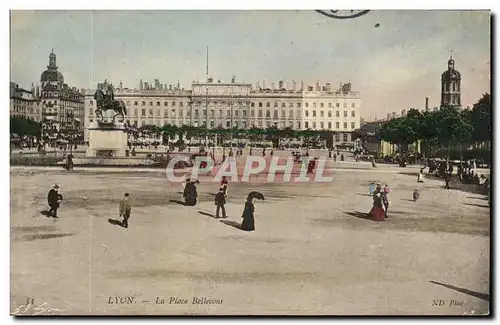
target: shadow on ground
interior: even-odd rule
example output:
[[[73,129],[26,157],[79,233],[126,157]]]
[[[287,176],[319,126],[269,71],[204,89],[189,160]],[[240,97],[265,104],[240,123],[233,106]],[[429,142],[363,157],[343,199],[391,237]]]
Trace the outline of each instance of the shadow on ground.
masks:
[[[485,205],[470,203],[463,203],[464,205],[473,206],[484,208],[490,209],[488,208],[491,208],[487,205]]]
[[[183,206],[189,206],[183,201],[177,200],[173,200],[171,198],[169,202],[176,203]]]
[[[199,211],[198,213],[202,215],[206,216],[216,219],[218,218],[213,214],[207,213],[208,212]]]
[[[480,197],[474,196],[476,197],[472,196],[465,197],[468,199],[472,199],[485,200],[486,202],[487,198],[488,197]]]
[[[12,227],[11,230],[12,233],[19,233],[38,232],[46,232],[55,231],[57,227],[53,226],[28,226],[26,227]]]
[[[242,230],[241,228],[241,224],[237,222],[229,220],[220,220],[220,222],[226,225],[231,226],[240,230]]]
[[[357,217],[355,218],[363,219],[367,220],[372,221],[369,216],[368,213],[358,212],[360,211],[355,211],[353,212],[343,212],[346,214],[350,216]]]
[[[58,234],[40,234],[26,235],[19,238],[16,238],[16,241],[32,241],[40,239],[51,239],[64,237],[71,236],[72,236],[76,233],[60,233]]]
[[[465,294],[470,295],[475,297],[486,301],[490,301],[490,295],[488,294],[481,293],[470,290],[463,288],[458,287],[451,285],[446,284],[435,281],[429,281],[429,282],[457,291]]]
[[[124,227],[123,224],[120,220],[112,219],[108,219],[108,221],[110,224],[122,227]]]
[[[47,217],[52,217],[48,210],[43,210],[39,212],[41,213],[39,214],[41,214]]]

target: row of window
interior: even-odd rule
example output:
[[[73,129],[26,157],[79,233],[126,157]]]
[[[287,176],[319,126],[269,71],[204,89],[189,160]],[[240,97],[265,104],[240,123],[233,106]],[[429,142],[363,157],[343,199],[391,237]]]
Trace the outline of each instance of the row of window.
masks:
[[[221,104],[219,105],[230,105],[230,101],[212,101],[207,104],[211,103],[215,105]],[[203,103],[201,101],[197,101],[195,106],[202,106]],[[301,108],[301,103],[299,102],[295,104],[296,108]],[[294,103],[289,101],[288,107],[294,107]],[[258,107],[263,107],[264,102],[258,102]],[[266,107],[271,107],[271,102],[265,102]],[[169,106],[169,102],[165,101],[164,104],[165,108]],[[170,105],[175,108],[176,102],[172,101]],[[185,102],[179,102],[179,107],[183,107]],[[281,107],[286,107],[286,103],[281,101]],[[309,102],[303,103],[307,109],[309,106]],[[317,107],[315,102],[312,103],[312,109]],[[161,106],[161,102],[157,101],[155,106]],[[324,103],[320,103],[319,107],[321,108],[325,107]],[[328,109],[333,107],[332,103],[328,103]],[[351,103],[351,109],[356,107],[355,103]],[[138,106],[139,101],[134,101],[134,106]],[[149,106],[154,106],[153,101],[149,101]],[[250,107],[255,107],[256,103],[252,102]],[[130,107],[130,101],[126,101],[126,105]],[[142,101],[142,106],[146,106],[146,101]],[[274,102],[274,107],[278,107],[278,102]],[[347,103],[343,103],[343,108],[347,108]],[[335,107],[340,107],[340,103],[337,102]],[[90,105],[93,106],[93,102],[94,101],[90,100]],[[242,105],[241,100],[236,104]]]
[[[35,115],[36,116],[29,116],[24,113],[12,113],[11,116],[16,117],[25,117],[30,118],[38,122],[42,119],[40,117]]]
[[[319,117],[325,117],[324,111],[320,111]],[[312,117],[317,117],[316,112],[316,110],[313,110],[312,113]],[[343,117],[348,117],[348,111],[344,111],[343,113]],[[351,111],[351,117],[356,117],[356,115],[355,111]],[[332,111],[328,111],[328,117],[332,118]],[[305,111],[305,117],[309,117],[309,111]],[[340,111],[336,111],[336,117],[340,117]]]
[[[156,114],[154,114],[153,109],[149,109],[149,116],[160,116],[161,114],[159,109],[156,110]],[[271,111],[266,109],[265,115],[266,119],[271,117]],[[324,119],[325,115],[325,111],[321,110],[323,111],[319,111],[319,117]],[[132,116],[138,116],[138,110],[134,108],[133,114],[126,114]],[[293,118],[294,114],[294,110],[290,110],[288,116],[289,118]],[[242,117],[247,117],[247,110],[241,110]],[[274,110],[273,118],[278,118],[278,110]],[[331,119],[333,116],[333,112],[328,110],[327,115]],[[146,116],[146,109],[141,109],[141,116]],[[318,117],[316,110],[312,110],[312,117]],[[255,117],[255,111],[251,109],[250,113],[250,117]],[[263,111],[259,109],[258,113],[258,117],[263,117]],[[196,109],[194,111],[194,116],[200,115],[200,111]],[[234,116],[237,117],[239,116],[239,110],[234,110]],[[210,110],[210,116],[215,116],[215,110]],[[223,116],[223,110],[218,110],[218,116]],[[231,116],[231,110],[226,110],[226,116]],[[309,118],[309,111],[304,111],[304,116]],[[348,117],[348,111],[343,111],[343,117]],[[176,109],[172,109],[171,113],[174,117],[176,114]],[[282,118],[286,116],[285,110],[282,110],[281,113]],[[179,110],[179,116],[183,116],[184,110]],[[301,113],[298,109],[295,116],[300,117]],[[355,111],[351,111],[351,117],[356,117]],[[340,117],[340,111],[336,111],[336,117]],[[168,116],[168,111],[164,111],[164,116]],[[92,109],[90,109],[89,114],[92,115],[93,113]],[[206,110],[203,110],[203,115],[206,116]],[[186,112],[186,116],[189,116],[189,112]]]
[[[319,103],[319,108],[323,108],[325,107],[325,103]],[[313,102],[314,103],[311,103],[312,108],[316,108],[317,107],[317,103]],[[306,102],[305,101],[304,106],[304,107],[309,108],[310,103]],[[288,106],[290,107],[294,107],[294,103],[289,101]],[[301,107],[301,103],[299,101],[297,104],[296,102],[296,107],[300,108]],[[285,102],[281,102],[281,107],[286,107],[286,103]],[[328,103],[328,108],[332,108],[334,104],[330,103]],[[258,106],[259,107],[263,107],[263,103],[259,101]],[[270,102],[266,102],[266,107],[270,107],[271,103]],[[343,103],[343,108],[347,108],[348,107],[347,103]],[[355,103],[351,103],[351,108],[355,108],[356,107]],[[335,103],[335,107],[340,107],[340,103],[336,102],[338,103]],[[278,102],[274,102],[274,107],[278,107]],[[255,106],[255,102],[251,102],[251,107]]]
[[[61,106],[76,107],[80,107],[80,104],[76,102],[66,101],[59,101],[59,105]],[[58,105],[58,101],[57,100],[53,101],[49,101],[43,100],[42,102],[43,104],[54,105]]]
[[[12,107],[12,111],[17,112],[26,112],[30,114],[38,114],[39,112],[39,110],[32,107],[30,107],[14,105],[10,107]]]
[[[29,99],[19,98],[11,98],[12,102],[18,104],[25,104],[30,105],[30,103]],[[34,104],[38,104],[37,102],[33,102]]]
[[[80,102],[81,97],[77,95],[68,95],[64,94],[61,96],[60,97],[58,92],[52,93],[51,92],[47,93],[45,92],[41,94],[42,99],[43,98],[57,98],[57,97],[69,99],[75,101]]]

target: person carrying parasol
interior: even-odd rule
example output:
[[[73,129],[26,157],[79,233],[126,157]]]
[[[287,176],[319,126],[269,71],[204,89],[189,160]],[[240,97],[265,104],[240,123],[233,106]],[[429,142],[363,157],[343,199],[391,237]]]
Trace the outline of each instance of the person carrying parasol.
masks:
[[[263,200],[265,199],[263,194],[259,192],[253,191],[251,192],[250,192],[245,203],[245,207],[242,215],[243,221],[241,225],[241,229],[245,231],[254,231],[255,229],[255,224],[254,213],[255,207],[253,201],[256,199]]]

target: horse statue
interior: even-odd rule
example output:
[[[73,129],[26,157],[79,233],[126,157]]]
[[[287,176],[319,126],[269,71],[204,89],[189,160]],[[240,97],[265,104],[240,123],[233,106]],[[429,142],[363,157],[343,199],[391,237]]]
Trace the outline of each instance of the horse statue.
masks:
[[[126,107],[123,101],[114,100],[114,96],[112,88],[108,87],[106,94],[101,90],[99,89],[95,92],[94,99],[96,100],[97,108],[95,112],[96,117],[100,117],[102,122],[103,117],[102,112],[112,110],[116,113],[113,117],[113,124],[117,116],[121,116],[124,119],[127,112]]]

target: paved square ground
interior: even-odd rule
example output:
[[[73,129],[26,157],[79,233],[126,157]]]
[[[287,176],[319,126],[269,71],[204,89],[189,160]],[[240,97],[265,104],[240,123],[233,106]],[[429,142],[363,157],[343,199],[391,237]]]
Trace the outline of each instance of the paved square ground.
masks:
[[[120,172],[77,169],[72,173],[57,169],[37,169],[11,168],[11,310],[21,314],[79,314],[83,315],[130,314],[142,315],[167,314],[269,314],[388,315],[484,314],[488,312],[489,282],[490,211],[484,196],[457,189],[445,190],[441,181],[428,180],[423,184],[416,184],[416,167],[342,168],[342,163],[337,163],[333,183],[278,184],[231,183],[227,207],[229,223],[239,223],[246,195],[253,189],[265,193],[266,200],[256,202],[256,232],[244,232],[211,217],[214,212],[213,194],[219,186],[203,177],[198,187],[201,202],[195,207],[185,207],[169,200],[181,200],[180,185],[169,183],[162,172]],[[359,217],[371,209],[372,199],[367,194],[369,180],[385,182],[391,187],[389,219],[378,223]],[[46,209],[47,192],[55,182],[59,184],[64,198],[58,220],[46,217],[39,212]],[[117,219],[119,201],[124,192],[131,192],[132,210],[129,229],[108,223],[108,218]],[[418,186],[421,190],[421,201],[411,202],[412,191]],[[116,297],[133,297],[133,303],[116,304]],[[31,306],[23,307],[27,298],[35,300]],[[197,302],[211,300],[212,304],[192,303]]]

